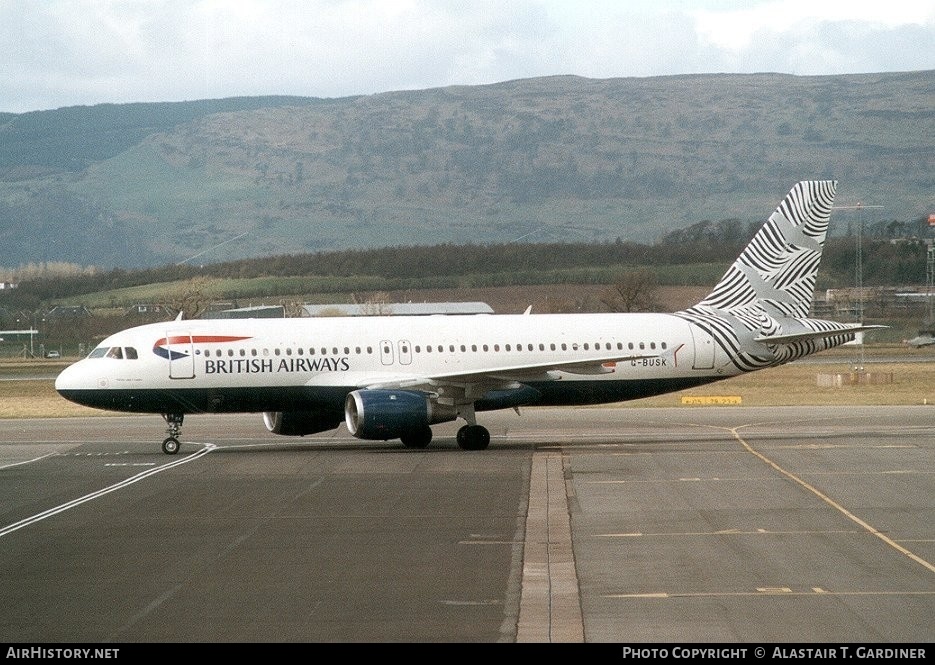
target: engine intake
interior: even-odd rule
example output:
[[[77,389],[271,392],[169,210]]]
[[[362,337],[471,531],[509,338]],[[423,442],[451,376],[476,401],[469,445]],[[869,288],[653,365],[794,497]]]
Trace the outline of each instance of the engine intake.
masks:
[[[341,414],[333,411],[291,411],[287,412],[264,412],[263,416],[266,429],[275,434],[289,436],[303,436],[320,432],[335,428],[341,423]]]
[[[347,395],[345,406],[345,422],[351,434],[359,439],[386,440],[400,437],[406,433],[416,431],[434,423],[451,421],[458,417],[454,407],[447,407],[436,404],[425,393],[414,391],[373,389],[353,391]]]

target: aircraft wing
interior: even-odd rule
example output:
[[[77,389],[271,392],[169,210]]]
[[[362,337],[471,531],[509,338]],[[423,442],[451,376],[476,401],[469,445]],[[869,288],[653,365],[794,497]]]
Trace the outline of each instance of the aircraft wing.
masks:
[[[927,335],[920,335],[916,337],[911,339],[906,342],[909,345],[914,347],[919,348],[926,346],[935,345],[935,336]]]
[[[526,381],[543,381],[558,380],[558,372],[562,371],[575,374],[603,374],[613,372],[615,363],[659,357],[658,354],[617,355],[596,355],[592,357],[544,363],[511,364],[470,372],[452,372],[428,376],[412,375],[403,375],[389,379],[383,374],[372,383],[361,386],[371,389],[407,389],[433,391],[446,387],[463,389],[468,393],[482,393],[494,388]]]

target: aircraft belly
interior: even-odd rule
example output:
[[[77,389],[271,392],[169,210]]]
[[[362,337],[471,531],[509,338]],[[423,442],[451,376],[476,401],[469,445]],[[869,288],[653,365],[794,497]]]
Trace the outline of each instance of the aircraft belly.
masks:
[[[535,405],[547,406],[578,405],[590,405],[625,401],[669,393],[711,383],[727,377],[699,376],[687,376],[676,378],[639,378],[609,381],[599,379],[532,383],[527,384],[542,395]]]
[[[324,409],[343,412],[345,395],[355,387],[317,387],[313,389],[302,386],[202,387],[180,388],[176,386],[172,390],[150,389],[116,388],[105,390],[59,390],[62,396],[74,402],[95,408],[117,411],[143,413],[227,413]]]

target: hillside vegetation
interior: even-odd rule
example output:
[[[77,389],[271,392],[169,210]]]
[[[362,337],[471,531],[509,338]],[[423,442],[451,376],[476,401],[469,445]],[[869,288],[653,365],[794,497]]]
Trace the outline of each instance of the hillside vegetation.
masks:
[[[485,301],[499,313],[518,313],[531,306],[538,312],[629,311],[672,311],[696,304],[724,272],[754,231],[729,220],[716,224],[703,223],[678,231],[653,246],[619,242],[592,245],[567,243],[464,246],[398,247],[278,256],[203,266],[175,265],[139,270],[81,271],[67,265],[34,266],[33,276],[20,282],[18,288],[0,290],[0,330],[21,330],[31,325],[40,328],[36,340],[13,335],[0,344],[0,356],[25,355],[27,342],[41,353],[51,348],[69,356],[80,355],[107,335],[129,326],[172,318],[179,310],[191,318],[208,308],[219,309],[265,304],[282,306],[287,316],[297,316],[303,303],[384,303],[438,301]],[[919,286],[925,278],[926,245],[920,241],[866,239],[863,244],[864,286]],[[891,326],[873,338],[894,342],[914,336],[925,312],[921,304],[908,309],[885,295],[894,289],[881,289],[865,299],[866,320]],[[815,295],[823,301],[824,289],[853,286],[856,245],[854,237],[828,239]],[[855,315],[845,308],[834,315],[850,321]]]
[[[183,284],[196,281],[207,299],[230,301],[260,301],[296,297],[312,302],[362,296],[370,292],[548,285],[612,285],[625,275],[644,270],[658,286],[712,287],[761,225],[744,226],[734,219],[715,223],[703,222],[670,233],[653,246],[621,241],[599,244],[573,243],[516,243],[501,245],[444,245],[397,247],[282,255],[198,266],[176,264],[140,270],[88,270],[69,264],[35,264],[22,271],[18,288],[0,291],[0,319],[61,304],[100,308],[126,307],[142,303],[166,303]],[[919,224],[912,226],[877,226],[866,229],[861,245],[862,283],[866,286],[918,286],[926,283],[926,243],[918,237],[927,230]],[[817,289],[854,287],[858,245],[854,236],[827,240],[818,279]]]
[[[706,220],[762,221],[796,181],[807,178],[838,178],[840,203],[884,206],[836,214],[836,233],[858,224],[913,222],[927,215],[935,185],[935,71],[909,73],[806,77],[773,74],[689,76],[595,80],[564,76],[327,100],[299,98],[250,98],[169,104],[100,105],[0,117],[0,266],[11,268],[29,262],[59,262],[131,269],[178,263],[197,266],[244,258],[382,247],[527,243],[652,243],[670,232]]]

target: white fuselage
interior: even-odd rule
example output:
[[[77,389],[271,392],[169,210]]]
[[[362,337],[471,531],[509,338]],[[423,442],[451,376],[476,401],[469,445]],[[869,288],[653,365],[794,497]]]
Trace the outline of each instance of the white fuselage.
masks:
[[[182,402],[177,407],[183,412],[240,410],[232,407],[245,402],[251,411],[280,410],[275,391],[267,404],[257,395],[245,401],[225,399],[225,390],[301,389],[315,403],[317,387],[327,391],[329,403],[334,389],[341,393],[373,385],[415,385],[425,378],[456,381],[483,376],[479,383],[490,387],[496,380],[529,382],[544,390],[542,403],[592,403],[646,396],[716,379],[739,373],[724,357],[719,357],[710,336],[682,319],[668,314],[472,315],[409,317],[346,317],[324,318],[171,321],[128,329],[105,339],[92,356],[67,368],[55,383],[62,395],[90,405],[120,410],[166,412],[165,402],[149,397],[165,392],[206,393],[187,409]],[[638,392],[606,390],[614,382],[635,382],[648,387]],[[208,394],[213,391],[215,408]]]

